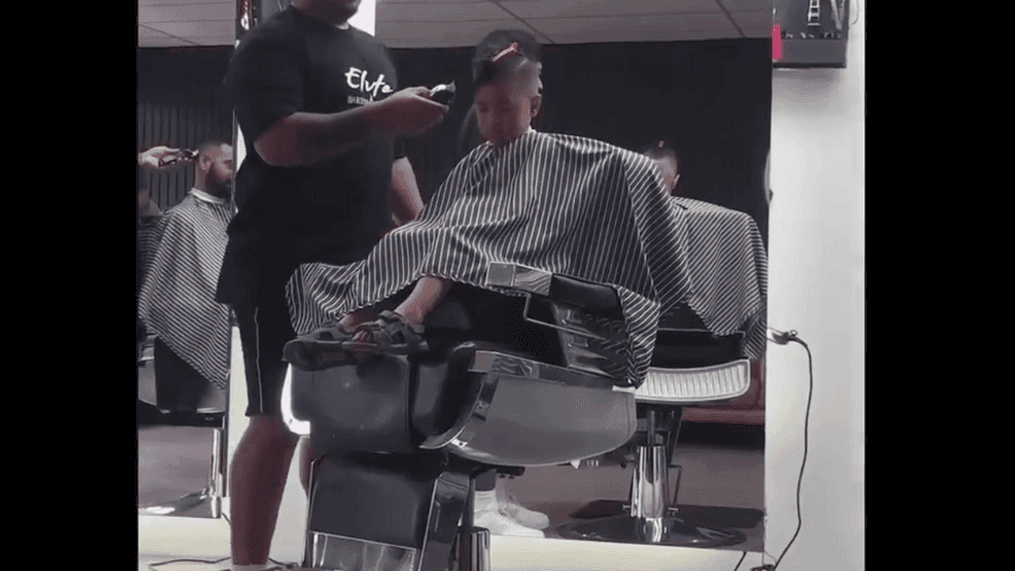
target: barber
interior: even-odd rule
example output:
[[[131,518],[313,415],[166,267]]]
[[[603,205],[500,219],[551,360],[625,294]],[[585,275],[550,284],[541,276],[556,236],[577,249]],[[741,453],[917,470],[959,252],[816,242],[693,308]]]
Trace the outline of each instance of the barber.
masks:
[[[217,301],[231,305],[237,317],[244,354],[250,424],[235,453],[231,472],[233,570],[263,570],[267,560],[287,474],[299,440],[283,423],[280,407],[286,367],[282,347],[294,337],[284,284],[302,263],[349,264],[366,257],[395,218],[404,222],[417,218],[423,207],[414,173],[397,138],[428,133],[442,121],[449,108],[431,100],[426,87],[398,90],[396,71],[381,42],[347,23],[359,8],[360,0],[293,0],[292,5],[244,35],[231,59],[225,83],[232,96],[235,112],[246,142],[246,157],[235,179],[238,211],[228,230],[229,237],[218,286]],[[373,315],[359,311],[340,325],[350,329]]]

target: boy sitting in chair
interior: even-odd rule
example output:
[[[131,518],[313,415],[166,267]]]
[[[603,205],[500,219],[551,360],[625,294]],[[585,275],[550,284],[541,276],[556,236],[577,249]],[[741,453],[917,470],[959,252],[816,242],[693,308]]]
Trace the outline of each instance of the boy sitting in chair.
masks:
[[[321,370],[354,362],[360,353],[404,354],[426,350],[424,320],[455,283],[486,289],[486,271],[491,262],[512,263],[615,287],[622,301],[628,338],[626,371],[630,384],[639,385],[648,371],[660,311],[688,300],[690,287],[686,274],[686,224],[679,211],[669,207],[669,193],[653,162],[642,155],[584,137],[539,133],[530,127],[541,106],[541,65],[526,56],[511,32],[494,32],[477,49],[473,67],[478,125],[485,141],[462,160],[435,194],[418,220],[398,228],[385,236],[365,261],[345,266],[303,265],[289,283],[290,303],[299,337],[287,345],[285,354],[290,363],[304,370]],[[411,293],[395,309],[374,314],[373,307],[411,286]]]

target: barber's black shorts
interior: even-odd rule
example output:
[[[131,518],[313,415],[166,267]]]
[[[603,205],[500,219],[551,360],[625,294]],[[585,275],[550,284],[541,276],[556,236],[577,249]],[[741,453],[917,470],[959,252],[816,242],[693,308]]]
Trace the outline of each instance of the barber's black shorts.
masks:
[[[288,306],[284,295],[279,295],[276,302],[269,303],[261,302],[258,306],[234,305],[233,309],[237,318],[243,352],[248,396],[247,416],[266,416],[281,419],[281,396],[288,364],[283,359],[284,345],[295,338]]]

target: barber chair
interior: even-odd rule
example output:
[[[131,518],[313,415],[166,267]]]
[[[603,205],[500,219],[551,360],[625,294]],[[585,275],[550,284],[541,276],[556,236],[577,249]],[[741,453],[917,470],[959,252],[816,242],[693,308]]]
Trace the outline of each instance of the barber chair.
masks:
[[[522,470],[529,466],[555,466],[604,454],[627,443],[637,430],[635,395],[622,372],[623,320],[619,298],[613,288],[509,264],[491,264],[487,284],[503,289],[504,295],[471,289],[453,289],[427,321],[428,353],[409,357],[377,356],[356,364],[312,373],[289,367],[292,418],[309,423],[311,445],[325,453],[311,471],[306,550],[303,567],[347,571],[489,571],[490,532],[473,526],[474,476],[492,469]]]
[[[631,463],[634,467],[629,503],[621,508],[621,514],[584,521],[572,521],[560,527],[557,532],[564,538],[616,542],[709,548],[733,546],[747,539],[740,531],[715,529],[686,520],[675,506],[679,485],[679,470],[672,503],[668,503],[669,467],[681,469],[673,463],[683,407],[717,404],[743,396],[750,388],[750,363],[744,353],[744,332],[720,338],[707,331],[696,316],[684,306],[661,319],[651,368],[644,383],[634,391],[638,414],[638,432],[622,450],[583,462],[588,466]],[[749,331],[756,318],[744,326],[743,331]]]
[[[167,383],[159,384],[159,379],[155,378],[153,344],[155,336],[149,335],[143,345],[138,362],[138,382],[156,386],[156,403],[154,407],[138,398],[139,416],[139,425],[180,426],[207,428],[212,430],[212,452],[207,486],[200,490],[180,497],[174,500],[156,505],[139,506],[139,515],[169,515],[173,516],[217,518],[221,516],[226,462],[225,458],[226,440],[225,410],[227,405],[224,396],[208,394],[196,408],[184,409],[178,406],[167,407],[165,396],[171,403],[178,400],[167,394]]]

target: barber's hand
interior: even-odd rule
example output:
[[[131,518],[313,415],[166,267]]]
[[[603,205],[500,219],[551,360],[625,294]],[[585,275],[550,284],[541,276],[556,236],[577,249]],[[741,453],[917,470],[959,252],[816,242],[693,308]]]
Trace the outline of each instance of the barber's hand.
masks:
[[[181,151],[179,149],[175,149],[165,146],[160,145],[151,148],[139,154],[139,164],[147,168],[154,170],[161,169],[160,160],[173,156]]]
[[[422,87],[414,87],[399,91],[380,102],[375,127],[381,130],[390,131],[402,136],[409,136],[425,134],[440,124],[449,111],[448,107],[434,101],[430,98],[429,89]]]

